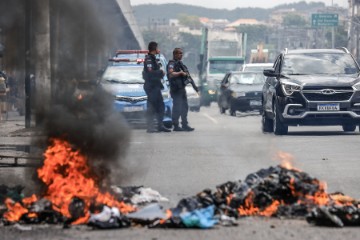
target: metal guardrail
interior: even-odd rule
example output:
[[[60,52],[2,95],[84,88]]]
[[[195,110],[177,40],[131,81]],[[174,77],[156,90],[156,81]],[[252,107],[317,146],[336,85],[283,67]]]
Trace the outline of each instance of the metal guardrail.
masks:
[[[38,167],[39,165],[40,164],[31,163],[27,162],[30,161],[37,161],[40,163],[40,162],[42,159],[42,157],[34,157],[18,156],[4,155],[0,155],[0,168],[28,167]]]

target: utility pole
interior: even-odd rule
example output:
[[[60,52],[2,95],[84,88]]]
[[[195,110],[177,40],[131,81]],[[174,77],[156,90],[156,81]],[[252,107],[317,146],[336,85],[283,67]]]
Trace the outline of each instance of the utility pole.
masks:
[[[333,26],[332,29],[332,47],[334,50],[335,46],[335,26]],[[333,9],[334,9],[333,6],[333,0],[332,1],[332,6],[331,4],[332,8]]]

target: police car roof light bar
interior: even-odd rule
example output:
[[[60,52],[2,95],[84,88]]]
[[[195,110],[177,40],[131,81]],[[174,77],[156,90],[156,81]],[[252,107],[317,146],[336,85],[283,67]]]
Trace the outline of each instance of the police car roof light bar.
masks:
[[[118,50],[117,49],[116,54],[129,54],[136,53],[138,54],[141,53],[139,54],[143,53],[147,54],[148,52],[148,50]]]
[[[118,58],[111,58],[107,61],[116,62],[130,62],[130,59]]]
[[[137,58],[136,60],[132,60],[124,58],[111,58],[109,59],[108,60],[108,61],[113,62],[132,62],[136,63],[135,62],[139,64],[144,62],[145,60],[142,58]]]

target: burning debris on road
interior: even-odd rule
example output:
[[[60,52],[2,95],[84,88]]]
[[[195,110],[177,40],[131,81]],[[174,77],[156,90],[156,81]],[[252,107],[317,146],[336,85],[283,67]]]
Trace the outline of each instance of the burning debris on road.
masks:
[[[341,227],[348,225],[360,226],[360,202],[340,193],[327,194],[323,183],[304,172],[279,166],[263,169],[255,173],[249,174],[244,181],[227,182],[216,187],[216,192],[206,189],[194,196],[182,199],[177,206],[164,211],[160,205],[156,204],[146,205],[151,202],[160,201],[164,198],[155,198],[140,205],[130,201],[135,194],[140,194],[139,187],[127,188],[113,188],[109,193],[100,190],[93,179],[89,178],[90,170],[87,166],[79,163],[85,159],[67,143],[55,140],[53,145],[46,151],[45,156],[68,159],[67,163],[56,163],[52,158],[51,165],[45,160],[46,165],[38,170],[39,177],[48,185],[48,189],[41,198],[34,196],[15,201],[10,193],[12,189],[2,186],[2,196],[5,201],[6,207],[1,216],[3,221],[8,224],[15,223],[42,223],[87,224],[95,228],[103,229],[129,227],[138,224],[154,228],[210,228],[218,223],[228,226],[237,224],[235,219],[250,216],[297,218],[306,219],[310,224]],[[72,173],[70,169],[77,169],[82,172]],[[55,174],[59,179],[53,178]]]

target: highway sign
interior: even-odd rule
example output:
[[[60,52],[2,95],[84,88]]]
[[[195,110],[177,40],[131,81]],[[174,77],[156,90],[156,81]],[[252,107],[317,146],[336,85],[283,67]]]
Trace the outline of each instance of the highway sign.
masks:
[[[330,13],[323,13],[321,14],[312,14],[312,27],[330,26],[338,26],[338,14]]]

